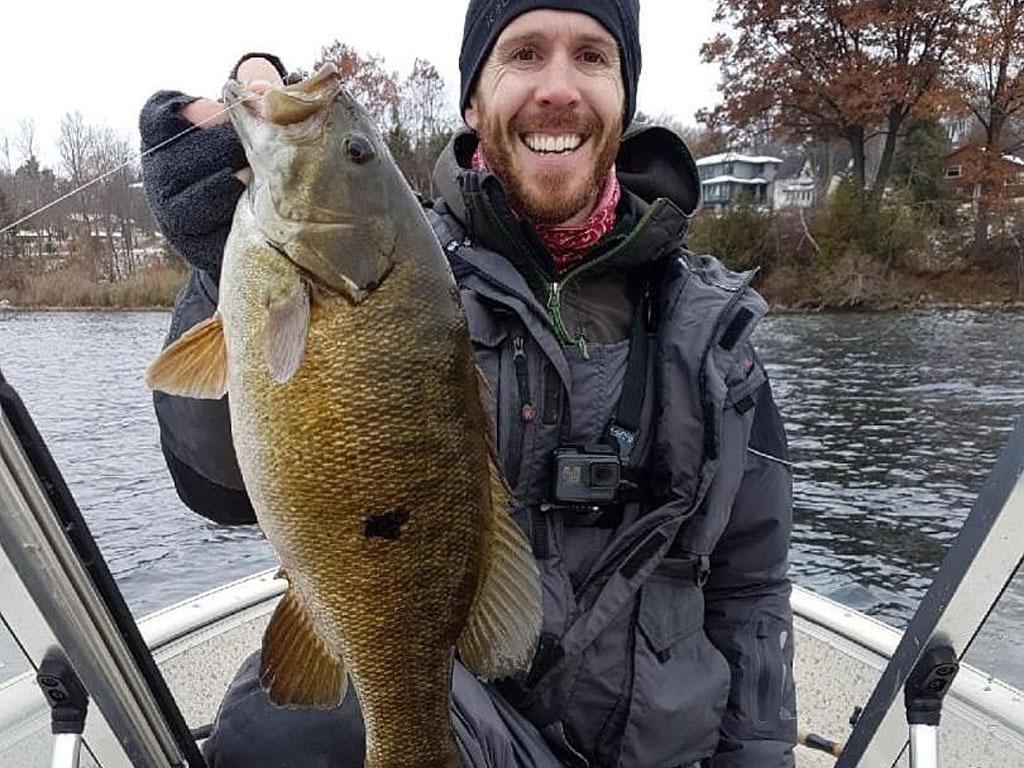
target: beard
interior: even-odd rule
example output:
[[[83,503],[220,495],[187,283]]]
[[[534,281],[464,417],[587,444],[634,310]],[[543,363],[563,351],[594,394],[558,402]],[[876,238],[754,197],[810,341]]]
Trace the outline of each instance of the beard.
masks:
[[[517,116],[507,128],[484,111],[482,124],[478,133],[481,146],[488,168],[501,182],[509,204],[515,212],[535,224],[550,226],[565,222],[596,202],[619,151],[622,131],[622,117],[611,127],[604,126],[596,116],[580,114],[570,107],[535,116]],[[553,169],[532,174],[528,177],[517,161],[516,151],[530,151],[519,137],[532,132],[578,133],[587,137],[587,142],[575,151],[583,151],[585,146],[593,158],[588,169]],[[594,142],[601,142],[595,147],[587,147]]]

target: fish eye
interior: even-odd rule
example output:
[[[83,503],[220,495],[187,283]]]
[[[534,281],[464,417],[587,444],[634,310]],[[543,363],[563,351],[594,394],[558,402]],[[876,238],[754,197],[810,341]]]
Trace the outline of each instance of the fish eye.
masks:
[[[373,146],[367,138],[358,134],[352,134],[345,139],[344,150],[348,158],[353,162],[360,165],[367,163],[374,159],[375,155],[375,151]]]

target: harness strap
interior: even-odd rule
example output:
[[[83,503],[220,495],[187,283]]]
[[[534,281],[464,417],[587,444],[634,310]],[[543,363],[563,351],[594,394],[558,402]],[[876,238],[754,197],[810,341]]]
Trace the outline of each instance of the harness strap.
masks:
[[[625,376],[616,412],[608,429],[608,433],[618,447],[623,466],[630,466],[633,449],[641,427],[641,415],[645,396],[647,380],[649,347],[647,337],[647,311],[648,297],[646,293],[636,305],[631,325],[630,345]]]

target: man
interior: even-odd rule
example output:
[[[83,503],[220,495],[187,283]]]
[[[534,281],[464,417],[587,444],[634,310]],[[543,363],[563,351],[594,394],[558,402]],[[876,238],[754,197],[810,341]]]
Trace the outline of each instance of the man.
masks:
[[[790,473],[784,435],[764,371],[747,340],[766,308],[744,277],[684,250],[683,239],[700,198],[694,160],[676,135],[660,128],[632,126],[640,58],[637,0],[470,0],[463,41],[461,107],[468,128],[455,136],[434,172],[441,197],[426,210],[458,280],[478,360],[494,394],[491,407],[501,459],[517,498],[515,517],[530,537],[544,584],[542,639],[528,675],[486,686],[455,664],[453,721],[464,762],[474,766],[575,766],[766,768],[792,766],[796,728],[792,668],[792,630],[786,562],[790,525]],[[171,339],[215,310],[219,262],[234,206],[246,178],[244,155],[229,126],[224,124],[191,133],[145,159],[146,190],[166,234],[195,267],[174,311]],[[211,750],[214,767],[360,765],[363,747],[358,705],[350,695],[339,711],[274,710],[258,687],[252,659],[239,673],[221,708]],[[198,512],[225,524],[254,521],[232,453],[225,404],[156,396],[164,452],[182,499]],[[164,91],[145,105],[141,122],[144,145],[153,146],[219,109],[217,105]],[[236,75],[262,88],[278,83],[286,71],[275,58],[260,54],[244,58]]]

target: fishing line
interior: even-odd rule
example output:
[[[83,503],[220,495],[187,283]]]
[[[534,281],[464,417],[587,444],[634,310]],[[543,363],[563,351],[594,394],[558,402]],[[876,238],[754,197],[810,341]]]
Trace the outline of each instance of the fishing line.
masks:
[[[223,115],[235,107],[255,98],[261,97],[263,93],[255,93],[246,97],[171,137],[144,152],[136,153],[122,164],[41,207],[25,216],[0,229],[0,235],[5,234],[38,215],[69,199],[119,172],[133,163],[162,148]]]

